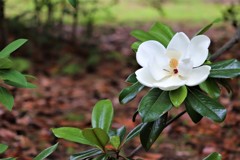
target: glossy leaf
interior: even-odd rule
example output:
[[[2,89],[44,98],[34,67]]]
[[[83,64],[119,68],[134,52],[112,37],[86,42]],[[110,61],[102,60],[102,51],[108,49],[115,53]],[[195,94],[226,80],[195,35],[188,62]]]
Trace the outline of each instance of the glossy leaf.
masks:
[[[77,0],[68,0],[71,5],[75,8],[76,8],[77,4]]]
[[[135,98],[136,96],[144,87],[141,83],[137,82],[132,85],[128,87],[127,87],[121,91],[119,95],[119,99],[120,103],[125,104],[129,102]]]
[[[118,149],[121,144],[120,137],[118,136],[113,136],[110,138],[110,142],[115,149]]]
[[[201,116],[198,112],[196,112],[188,101],[188,99],[186,99],[185,103],[185,107],[187,112],[191,119],[194,123],[198,123],[202,118],[202,114]]]
[[[14,104],[14,99],[12,95],[8,92],[8,90],[2,87],[0,87],[0,101],[8,110],[12,110],[12,108]]]
[[[110,135],[111,136],[119,136],[120,138],[121,143],[124,139],[126,132],[126,127],[124,126],[121,127],[115,130],[111,130]]]
[[[219,98],[221,90],[220,89],[218,85],[215,80],[216,79],[209,78],[208,79],[199,85],[202,90],[207,93],[210,97],[215,98],[213,99]]]
[[[165,36],[168,40],[169,41],[171,40],[174,35],[174,33],[172,29],[168,26],[164,24],[158,22],[156,23],[151,27],[150,31],[156,33],[160,33]]]
[[[136,75],[137,74],[133,73],[129,75],[125,81],[133,84],[134,83],[138,82],[137,77],[136,79]]]
[[[58,143],[56,143],[56,144],[44,150],[33,159],[34,160],[42,160],[46,158],[55,151],[58,145]]]
[[[232,59],[233,60],[228,60],[222,61],[215,63],[214,63],[210,65],[211,67],[210,73],[209,77],[216,78],[233,78],[239,76],[240,76],[240,62],[238,60]]]
[[[27,82],[24,84],[22,84],[10,81],[6,80],[3,82],[11,86],[13,86],[19,88],[37,88],[37,86],[36,85],[29,82]]]
[[[169,97],[172,103],[175,107],[179,107],[184,101],[187,96],[187,87],[185,86],[183,86],[175,90],[170,91],[169,93]]]
[[[156,140],[159,136],[160,134],[166,126],[167,118],[167,113],[166,113],[157,120],[153,122],[149,122],[144,124],[140,133],[140,137],[141,143],[144,149],[147,151],[151,148],[152,145]]]
[[[230,84],[228,79],[217,79],[215,80],[229,92],[227,93],[232,93],[233,91],[233,90]]]
[[[85,151],[75,154],[71,155],[70,160],[74,160],[85,159],[90,158],[96,156],[103,153],[102,152],[102,151],[98,149],[94,149],[96,148]]]
[[[131,35],[137,39],[143,42],[149,40],[156,40],[156,38],[151,34],[145,31],[141,30],[135,30],[131,32]]]
[[[142,123],[137,126],[132,130],[131,129],[131,133],[130,131],[129,133],[126,137],[125,143],[129,141],[135,137],[139,135],[142,128],[143,123]]]
[[[134,42],[131,46],[132,50],[135,52],[137,52],[138,48],[142,42],[138,41]]]
[[[109,100],[99,100],[95,105],[92,112],[92,117],[91,121],[92,125],[92,128],[100,128],[107,132],[108,134],[109,129],[110,129],[113,117],[113,111],[112,102]]]
[[[172,107],[172,104],[169,97],[169,93],[165,91],[163,91],[157,88],[155,88],[151,90],[141,99],[138,110],[143,122],[149,122],[154,121],[158,119],[164,114],[168,112]]]
[[[10,81],[16,84],[22,85],[23,86],[27,86],[27,81],[24,75],[19,72],[15,70],[0,70],[0,78],[4,80],[5,81]]]
[[[202,34],[209,30],[212,26],[212,25],[221,21],[221,19],[219,18],[217,19],[216,19],[212,22],[199,30],[195,35],[195,36],[198,35]]]
[[[102,150],[105,150],[105,147],[109,141],[109,137],[107,133],[103,129],[99,128],[87,128],[89,129],[84,129],[82,132],[84,137],[90,142],[93,144],[94,144]]]
[[[4,144],[0,144],[0,154],[5,152],[8,148],[8,146]]]
[[[9,157],[11,158],[6,158],[0,159],[1,160],[16,160],[16,158]]]
[[[220,154],[216,152],[215,152],[211,154],[202,160],[222,160],[222,158],[221,154]]]
[[[223,122],[226,116],[226,109],[221,104],[207,96],[197,89],[189,89],[188,95],[186,99],[188,104],[197,112],[201,115],[207,117],[212,120],[216,122]]]
[[[94,144],[90,143],[83,135],[81,130],[77,128],[69,127],[62,127],[58,128],[53,128],[52,131],[55,136],[59,138],[62,138],[66,140],[78,143],[83,144],[94,146]]]
[[[9,57],[9,55],[24,44],[27,40],[28,39],[19,39],[17,40],[16,40],[12,42],[3,49],[1,50],[0,54],[0,58],[5,58]]]
[[[0,58],[0,69],[9,69],[13,67],[13,63],[10,59],[6,58]]]

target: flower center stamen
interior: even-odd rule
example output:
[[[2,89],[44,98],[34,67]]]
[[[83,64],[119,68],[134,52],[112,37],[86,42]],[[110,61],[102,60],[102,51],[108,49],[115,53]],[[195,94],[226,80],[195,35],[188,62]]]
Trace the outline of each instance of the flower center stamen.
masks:
[[[173,57],[170,61],[169,65],[171,66],[169,67],[176,69],[178,65],[178,60],[174,58]]]

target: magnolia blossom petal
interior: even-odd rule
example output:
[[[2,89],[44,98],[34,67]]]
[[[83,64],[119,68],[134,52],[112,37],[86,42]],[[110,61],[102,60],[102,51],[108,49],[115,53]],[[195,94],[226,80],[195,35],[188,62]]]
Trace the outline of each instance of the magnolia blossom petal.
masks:
[[[178,74],[185,78],[189,76],[190,75],[192,71],[193,65],[192,61],[189,60],[191,59],[183,59],[185,60],[181,60],[178,66]]]
[[[139,69],[135,72],[137,80],[142,84],[145,86],[150,87],[154,87],[153,84],[157,82],[152,76],[148,70],[147,68],[142,68],[140,69]]]
[[[169,64],[168,66],[170,60],[167,57],[163,56],[161,57],[163,58],[158,59],[160,58],[155,58],[150,61],[148,65],[148,68],[153,78],[158,81],[170,75],[170,73],[167,69],[169,68]]]
[[[186,85],[189,86],[194,86],[199,84],[203,82],[207,79],[209,74],[210,74],[211,67],[207,65],[202,66],[197,68],[194,68],[191,73],[187,79]]]
[[[190,42],[189,38],[187,37],[185,33],[181,32],[177,33],[173,36],[173,37],[169,43],[167,47],[167,50],[173,50],[183,53],[181,54],[185,54],[187,51],[188,46]]]
[[[197,67],[203,64],[206,59],[207,59],[208,55],[208,48],[210,44],[210,40],[207,36],[203,35],[198,35],[200,36],[197,36],[192,39],[188,48],[187,55],[190,57],[193,62],[193,67]]]
[[[140,45],[136,54],[136,59],[139,65],[143,66],[141,67],[146,67],[150,59],[154,58],[152,57],[161,58],[162,55],[165,54],[166,50],[164,46],[160,43],[156,41],[152,40],[150,40],[145,42],[144,42]]]
[[[186,80],[179,78],[179,76],[175,75],[177,76],[170,76],[165,78],[159,82],[158,82],[153,85],[161,89],[162,90],[168,91],[177,89],[178,88],[184,85],[185,85],[186,81]]]
[[[173,58],[179,60],[181,58],[182,54],[181,52],[174,50],[167,50],[166,54],[168,58],[169,57],[171,60]]]

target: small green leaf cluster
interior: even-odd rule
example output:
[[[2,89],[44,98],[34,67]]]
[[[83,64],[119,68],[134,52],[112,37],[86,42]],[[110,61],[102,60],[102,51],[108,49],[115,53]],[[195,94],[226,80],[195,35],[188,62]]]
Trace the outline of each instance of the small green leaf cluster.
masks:
[[[190,87],[188,86],[183,86],[175,90],[168,91],[164,91],[158,88],[151,88],[142,98],[139,104],[136,112],[141,116],[144,127],[141,130],[140,136],[141,142],[145,150],[149,150],[151,146],[165,127],[169,124],[168,113],[171,109],[179,107],[184,104],[186,111],[194,123],[198,123],[204,116],[216,122],[223,122],[226,116],[226,108],[220,104],[218,100],[222,88],[226,88],[231,93],[231,88],[227,80],[233,78],[240,76],[240,61],[233,59],[217,62],[210,62],[211,54],[209,54],[209,57],[204,64],[211,66],[210,74],[207,80],[197,86]],[[148,40],[156,40],[166,47],[175,33],[173,31],[170,27],[161,23],[156,23],[151,27],[149,31],[135,30],[130,34],[138,40],[131,45],[132,49],[136,52],[140,44]],[[132,73],[126,80],[130,85],[122,90],[119,95],[119,100],[123,105],[133,100],[137,95],[140,92],[146,87],[136,80],[136,73]],[[216,20],[198,31],[195,35],[203,34],[205,32],[215,23],[220,20]],[[135,119],[136,114],[134,116]]]
[[[35,160],[44,160],[46,158],[55,151],[58,145],[58,143],[54,144],[56,145],[50,146],[50,147],[45,149],[39,154],[34,158],[32,159]],[[4,153],[8,148],[8,146],[4,144],[0,144],[0,154]],[[10,157],[9,158],[5,158],[1,159],[0,160],[15,160],[18,158],[14,158]]]
[[[5,48],[0,51],[0,79],[1,83],[0,90],[0,101],[8,110],[12,110],[12,108],[14,104],[14,99],[10,92],[7,90],[5,86],[7,85],[12,86],[19,88],[33,88],[37,87],[33,84],[27,81],[27,75],[24,75],[15,69],[13,68],[14,64],[12,60],[10,58],[11,53],[13,52],[23,45],[28,40],[24,39],[19,39],[14,41],[5,47]]]
[[[91,120],[92,128],[80,129],[79,128],[67,127],[53,128],[52,131],[55,136],[59,138],[62,138],[66,140],[82,144],[89,145],[95,148],[75,154],[70,157],[71,160],[92,158],[99,159],[115,159],[122,158],[127,159],[121,150],[124,144],[128,142],[139,134],[143,124],[136,126],[130,133],[126,135],[126,130],[125,125],[117,129],[112,129],[111,126],[114,113],[112,103],[110,100],[99,100],[94,107],[92,113],[92,118]]]

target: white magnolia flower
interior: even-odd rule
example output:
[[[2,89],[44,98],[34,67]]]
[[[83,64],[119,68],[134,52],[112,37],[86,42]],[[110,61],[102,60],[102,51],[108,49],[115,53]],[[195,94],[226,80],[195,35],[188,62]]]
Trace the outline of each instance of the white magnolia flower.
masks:
[[[190,86],[194,86],[199,84],[206,80],[210,72],[211,67],[207,65],[202,65],[207,58],[208,54],[208,48],[210,44],[210,40],[207,36],[203,35],[199,35],[194,37],[190,40],[183,32],[180,32],[175,34],[166,48],[160,43],[156,41],[151,40],[144,42],[140,45],[136,54],[137,63],[143,67],[135,72],[137,80],[142,84],[149,87],[157,87],[163,90],[174,90],[184,85]]]

